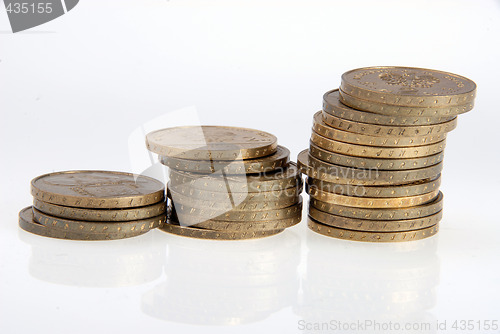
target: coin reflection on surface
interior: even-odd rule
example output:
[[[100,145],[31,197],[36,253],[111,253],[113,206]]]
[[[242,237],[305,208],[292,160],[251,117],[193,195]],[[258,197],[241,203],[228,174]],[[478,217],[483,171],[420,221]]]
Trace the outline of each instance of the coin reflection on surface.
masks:
[[[191,239],[166,234],[168,247],[165,271],[167,279],[142,297],[142,309],[144,313],[159,319],[187,324],[208,325],[234,325],[259,321],[294,303],[299,285],[297,270],[300,259],[300,240],[296,234],[288,230],[271,238],[230,242]]]
[[[84,287],[121,287],[138,285],[153,281],[161,276],[165,255],[165,245],[158,238],[158,234],[154,231],[134,238],[109,241],[76,241],[42,238],[21,230],[18,235],[20,239],[31,246],[31,255],[29,261],[29,272],[34,278],[55,284]]]
[[[314,327],[327,323],[331,332],[340,332],[335,326],[368,321],[376,321],[380,323],[396,322],[400,324],[428,323],[432,324],[426,333],[434,331],[435,318],[429,311],[436,303],[436,288],[439,283],[440,262],[436,253],[438,240],[436,236],[427,239],[405,243],[383,244],[368,244],[332,239],[307,231],[306,242],[308,250],[305,276],[302,280],[302,290],[293,311],[310,327],[304,332],[315,332]],[[355,328],[343,328],[342,332],[356,332]],[[376,332],[368,328],[367,332]],[[404,332],[411,333],[411,329]]]

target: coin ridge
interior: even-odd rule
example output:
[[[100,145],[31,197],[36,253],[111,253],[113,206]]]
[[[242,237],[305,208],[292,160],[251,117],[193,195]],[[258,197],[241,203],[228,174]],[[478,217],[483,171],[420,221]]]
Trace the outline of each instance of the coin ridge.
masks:
[[[214,230],[233,231],[259,231],[278,230],[288,228],[297,225],[302,220],[302,216],[303,215],[299,214],[294,216],[277,220],[267,221],[244,222],[232,221],[228,221],[208,220],[191,226],[204,229]]]

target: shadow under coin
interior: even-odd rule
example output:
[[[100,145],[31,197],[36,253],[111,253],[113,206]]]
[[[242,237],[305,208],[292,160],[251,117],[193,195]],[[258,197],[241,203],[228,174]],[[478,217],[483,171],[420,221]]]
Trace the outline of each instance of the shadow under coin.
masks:
[[[167,279],[142,297],[142,309],[144,313],[159,319],[186,324],[209,325],[235,325],[254,322],[264,319],[285,307],[291,306],[295,300],[299,284],[297,270],[300,259],[300,238],[291,231],[285,231],[275,236],[261,239],[234,241],[200,240],[168,235],[168,247],[165,271]]]

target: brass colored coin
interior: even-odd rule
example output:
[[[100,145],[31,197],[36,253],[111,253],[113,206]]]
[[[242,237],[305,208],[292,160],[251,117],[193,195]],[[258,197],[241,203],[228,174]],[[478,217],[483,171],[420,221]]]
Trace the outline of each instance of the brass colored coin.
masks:
[[[238,221],[253,222],[259,222],[279,220],[293,217],[301,214],[302,210],[302,197],[300,196],[294,205],[283,208],[257,211],[237,210],[232,210],[226,211],[209,208],[203,208],[184,205],[175,205],[175,212],[181,223],[181,225],[186,225],[187,222],[198,221],[201,219],[230,222]]]
[[[311,156],[315,157],[323,161],[348,167],[365,168],[385,170],[407,170],[421,168],[434,165],[443,161],[444,156],[444,152],[442,151],[436,154],[428,156],[415,158],[393,159],[373,158],[369,158],[346,155],[342,153],[336,153],[322,149],[311,142],[309,151]]]
[[[231,221],[209,220],[190,226],[204,229],[220,231],[235,231],[239,232],[248,231],[246,232],[255,231],[270,231],[282,230],[293,226],[297,224],[301,221],[302,217],[301,215],[297,215],[292,217],[276,220],[266,221],[257,221],[247,222]]]
[[[467,112],[473,109],[475,103],[471,102],[461,105],[455,105],[437,108],[425,107],[412,107],[392,105],[363,100],[350,95],[340,90],[340,99],[343,104],[359,110],[385,115],[394,116],[406,115],[410,116],[439,118],[456,116]]]
[[[171,169],[169,174],[170,184],[175,187],[177,185],[185,185],[195,189],[199,189],[208,191],[227,192],[229,191],[233,193],[238,192],[263,192],[289,188],[292,187],[300,187],[302,183],[301,175],[296,163],[290,162],[287,167],[279,168],[275,171],[271,172],[253,175],[235,175],[211,174],[207,175],[188,172],[179,171]]]
[[[361,123],[366,123],[380,125],[403,126],[411,126],[435,124],[441,123],[452,120],[455,116],[439,117],[429,117],[413,116],[402,113],[399,113],[393,116],[383,115],[356,109],[344,104],[340,101],[340,94],[338,89],[335,89],[324,94],[323,99],[323,111],[332,115],[343,119]]]
[[[183,192],[176,188],[169,186],[169,198],[174,203],[176,208],[180,205],[193,206],[191,207],[219,210],[258,211],[285,208],[296,203],[302,191],[302,187],[287,188],[282,190],[257,193],[234,193],[208,192],[199,190],[189,189]]]
[[[327,236],[346,240],[370,242],[401,242],[418,240],[430,237],[436,234],[439,229],[439,223],[433,226],[418,230],[402,232],[370,232],[349,230],[337,228],[322,224],[309,218],[308,221],[308,228],[315,232]]]
[[[28,232],[42,236],[61,239],[82,240],[108,240],[128,238],[140,235],[145,233],[144,231],[138,230],[134,232],[126,233],[122,232],[114,233],[93,233],[70,230],[59,229],[45,226],[34,221],[34,219],[32,207],[27,207],[20,212],[19,217],[19,224],[20,228]]]
[[[329,139],[312,132],[310,141],[319,147],[328,151],[344,155],[361,157],[366,158],[395,159],[414,158],[425,157],[441,153],[445,149],[446,140],[436,143],[422,146],[406,147],[381,147],[367,146],[345,143]],[[407,166],[406,163],[403,167]],[[384,164],[388,166],[389,164]]]
[[[361,123],[343,119],[329,114],[325,112],[322,112],[324,122],[334,128],[354,133],[363,134],[372,136],[389,137],[410,137],[433,136],[446,134],[456,128],[457,122],[457,118],[455,117],[451,120],[443,123],[428,125],[406,126],[393,126],[369,124]]]
[[[160,230],[169,233],[187,237],[202,239],[225,240],[236,240],[253,239],[270,236],[278,234],[284,230],[282,229],[276,230],[254,231],[217,231],[213,230],[196,228],[188,227],[183,227],[172,222],[168,222],[161,227]]]
[[[417,107],[443,107],[466,104],[474,101],[476,94],[476,83],[464,77],[455,74],[428,69],[404,67],[367,67],[349,71],[343,74],[340,89],[348,94],[364,100],[393,105]]]
[[[167,203],[163,202],[144,207],[127,209],[89,209],[69,207],[57,205],[41,201],[35,198],[33,205],[35,209],[52,216],[74,220],[101,222],[131,221],[155,217],[165,213]]]
[[[406,147],[426,145],[436,143],[446,139],[446,133],[443,133],[436,135],[413,137],[401,137],[387,136],[385,137],[359,134],[337,129],[330,126],[323,122],[322,112],[320,111],[314,115],[313,131],[322,136],[337,141],[361,145],[384,147]]]
[[[437,197],[439,190],[435,190],[425,194],[412,196],[402,197],[383,198],[377,197],[362,197],[346,196],[322,191],[316,188],[310,188],[306,187],[306,190],[310,197],[320,201],[345,206],[360,208],[397,208],[417,206],[427,203],[433,200]]]
[[[276,152],[277,144],[277,138],[273,135],[265,132],[252,129],[222,126],[186,126],[184,127],[176,127],[163,129],[152,132],[146,135],[146,145],[149,150],[162,156],[182,159],[205,160],[229,160],[254,159],[264,157],[272,154]]]
[[[37,199],[44,202],[60,205],[73,207],[102,209],[107,208],[117,209],[118,208],[128,208],[151,205],[163,201],[165,188],[164,184],[150,177],[128,173],[105,171],[68,171],[47,174],[37,177],[31,181],[31,194]]]
[[[441,163],[429,167],[411,170],[399,171],[382,171],[370,169],[363,169],[346,167],[324,162],[310,155],[307,149],[298,154],[298,165],[302,173],[312,178],[340,184],[371,185],[389,185],[406,184],[435,177],[440,174],[443,166]]]
[[[442,210],[443,206],[443,195],[440,191],[436,199],[431,202],[414,207],[403,208],[385,209],[361,208],[348,207],[320,201],[313,198],[310,199],[309,205],[321,211],[338,216],[358,219],[375,220],[383,221],[388,220],[401,220],[421,218],[433,215]]]
[[[309,216],[316,221],[322,224],[338,228],[349,230],[376,232],[392,232],[418,230],[436,225],[442,218],[442,211],[430,216],[412,219],[386,221],[359,219],[349,218],[335,215],[323,212],[312,207],[309,207]]]
[[[290,153],[288,149],[282,146],[278,146],[275,153],[265,157],[247,160],[223,161],[192,160],[160,156],[160,162],[165,165],[173,169],[182,171],[202,173],[212,173],[220,171],[226,174],[232,174],[241,175],[259,173],[268,173],[278,169],[287,167],[289,163],[289,157]]]
[[[401,185],[377,186],[350,185],[346,184],[339,184],[312,178],[308,178],[307,183],[309,188],[316,188],[326,192],[335,193],[347,196],[370,197],[402,197],[420,195],[428,193],[439,189],[441,182],[440,174],[437,178],[422,180],[407,184]]]
[[[121,222],[101,222],[81,221],[56,217],[46,214],[33,207],[33,220],[38,223],[52,229],[56,229],[84,233],[125,233],[146,232],[159,226],[165,222],[166,215],[164,214],[149,218],[140,220]]]

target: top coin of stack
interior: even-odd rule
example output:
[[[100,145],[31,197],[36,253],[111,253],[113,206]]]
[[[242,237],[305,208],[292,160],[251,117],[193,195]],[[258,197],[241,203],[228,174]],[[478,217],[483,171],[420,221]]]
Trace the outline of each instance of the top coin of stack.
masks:
[[[161,163],[170,168],[168,190],[171,213],[170,221],[161,230],[186,236],[210,239],[242,239],[255,238],[275,234],[300,222],[302,203],[300,195],[302,188],[301,175],[296,165],[289,162],[289,150],[282,146],[278,146],[276,137],[268,133],[252,129],[218,126],[193,126],[168,128],[149,133],[146,137],[146,143],[149,150],[158,154]]]
[[[343,74],[340,89],[327,92],[323,98],[323,110],[315,114],[309,150],[300,153],[298,159],[299,167],[308,177],[307,190],[311,198],[309,209],[309,226],[312,230],[329,236],[359,241],[405,241],[428,237],[436,233],[442,214],[442,194],[439,189],[446,134],[456,127],[457,115],[470,111],[473,107],[477,88],[474,82],[461,76],[439,71],[405,67],[372,67],[353,70]]]
[[[34,198],[34,205],[21,210],[19,217],[19,224],[22,229],[39,235],[56,238],[79,240],[99,240],[120,239],[140,235],[162,225],[166,219],[165,187],[162,183],[149,177],[120,172],[102,171],[67,171],[46,174],[33,179],[31,183],[31,192]]]

